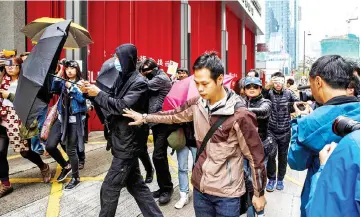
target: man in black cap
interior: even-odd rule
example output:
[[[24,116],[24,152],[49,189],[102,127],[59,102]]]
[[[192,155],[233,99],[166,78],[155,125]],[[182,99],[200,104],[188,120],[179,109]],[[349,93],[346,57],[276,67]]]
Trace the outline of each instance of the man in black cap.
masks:
[[[111,149],[113,156],[113,161],[101,187],[101,206],[100,217],[110,217],[115,216],[121,189],[127,187],[128,192],[134,197],[143,215],[147,217],[163,216],[152,196],[151,192],[144,182],[139,169],[138,156],[140,152],[140,146],[138,138],[143,131],[139,127],[129,126],[130,119],[123,116],[123,109],[128,108],[143,113],[146,111],[146,107],[148,86],[145,78],[136,70],[137,56],[137,48],[132,44],[124,44],[116,48],[116,54],[114,64],[116,69],[122,74],[115,83],[111,94],[102,91],[94,85],[85,82],[82,89],[90,96],[95,97],[93,101],[110,114],[109,123],[110,134],[107,141],[112,145]]]

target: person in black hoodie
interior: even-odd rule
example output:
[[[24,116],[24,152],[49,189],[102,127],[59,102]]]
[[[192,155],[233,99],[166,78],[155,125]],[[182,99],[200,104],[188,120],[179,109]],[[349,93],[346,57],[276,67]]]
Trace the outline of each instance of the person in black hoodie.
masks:
[[[160,189],[152,193],[154,198],[159,198],[159,204],[164,205],[170,202],[173,191],[173,185],[169,168],[167,153],[168,143],[167,139],[174,127],[164,124],[160,124],[151,123],[147,124],[151,127],[153,133],[154,139],[154,144],[153,161],[157,176],[157,181]],[[157,64],[154,59],[150,58],[146,58],[143,62],[140,67],[140,71],[148,80],[148,86],[149,102],[148,113],[154,113],[162,111],[162,106],[165,98],[172,86],[171,80],[163,70],[159,68]]]
[[[115,216],[121,189],[127,187],[128,192],[134,197],[144,217],[163,216],[160,210],[152,196],[141,175],[139,167],[138,156],[140,152],[139,134],[145,132],[136,126],[130,126],[131,119],[122,116],[124,108],[128,108],[143,113],[147,110],[146,106],[148,85],[146,79],[136,70],[137,56],[137,48],[132,44],[124,44],[116,48],[116,56],[114,64],[117,70],[122,73],[115,83],[111,94],[101,91],[97,86],[89,84],[89,82],[84,82],[81,89],[91,97],[95,97],[93,101],[110,114],[108,118],[109,124],[109,134],[108,139],[111,145],[111,151],[113,155],[112,163],[102,185],[100,194],[101,202],[101,210],[99,216],[104,217]]]

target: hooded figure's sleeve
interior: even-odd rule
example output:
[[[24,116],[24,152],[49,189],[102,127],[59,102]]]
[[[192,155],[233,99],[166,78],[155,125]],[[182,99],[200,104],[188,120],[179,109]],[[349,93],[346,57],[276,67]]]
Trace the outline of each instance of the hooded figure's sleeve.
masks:
[[[124,114],[123,109],[130,108],[134,107],[133,106],[141,97],[148,89],[148,84],[144,81],[139,81],[130,86],[129,90],[126,93],[121,99],[112,97],[111,95],[103,91],[100,91],[98,95],[95,97],[94,101],[102,108],[108,112],[112,115],[120,115]]]
[[[306,210],[307,216],[313,217],[334,216],[360,216],[360,136],[359,131],[355,131],[353,135],[350,134],[342,139],[329,158],[322,171],[322,173],[316,173],[312,179],[310,199],[306,206]]]
[[[290,148],[288,154],[288,163],[291,169],[295,170],[302,171],[308,168],[312,165],[312,160],[313,158],[311,150],[310,150],[303,145],[298,139],[298,122],[297,118],[291,121],[292,128],[292,132]]]

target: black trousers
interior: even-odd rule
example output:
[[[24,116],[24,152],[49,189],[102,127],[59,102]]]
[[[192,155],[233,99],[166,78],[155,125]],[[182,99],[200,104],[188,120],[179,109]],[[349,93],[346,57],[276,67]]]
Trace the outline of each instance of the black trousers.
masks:
[[[140,151],[139,158],[144,166],[147,173],[151,173],[153,168],[152,165],[150,157],[149,157],[147,144],[149,133],[149,126],[147,125],[143,125],[142,128],[141,132],[139,133],[139,137]]]
[[[2,126],[0,126],[0,180],[5,180],[7,181],[9,177],[9,166],[7,158],[7,156],[9,145],[9,139],[6,132],[6,128]],[[44,163],[41,158],[38,154],[31,150],[31,142],[29,138],[28,142],[29,146],[29,150],[20,152],[21,156],[29,160],[35,164],[41,169],[44,167]]]
[[[280,182],[281,181],[283,180],[286,173],[287,164],[287,160],[289,145],[291,137],[291,131],[287,131],[289,132],[281,133],[275,133],[269,132],[273,140],[276,144],[277,150],[273,155],[269,157],[267,165],[267,173],[268,179],[275,180],[276,178],[276,156],[278,151],[278,173],[277,178]]]
[[[99,217],[111,217],[115,216],[121,189],[124,187],[126,187],[129,193],[133,196],[139,207],[144,217],[154,217],[163,216],[160,210],[152,196],[151,192],[143,180],[140,172],[138,158],[128,159],[121,159],[113,157],[112,163],[110,168],[106,176],[102,185],[100,194],[101,204],[101,209]]]
[[[167,138],[170,134],[172,132],[171,127],[172,129],[171,125],[162,124],[158,124],[152,127],[154,142],[153,162],[156,172],[158,185],[160,189],[161,192],[168,192],[172,190],[173,188],[173,184],[171,178],[168,161],[167,154],[168,143]]]
[[[62,144],[65,148],[65,150],[69,158],[72,169],[72,175],[75,179],[79,177],[79,170],[78,147],[77,134],[76,127],[76,123],[69,123],[68,125],[67,134]],[[59,120],[56,120],[50,131],[46,148],[47,152],[57,161],[62,168],[67,167],[68,163],[63,157],[57,146],[61,139],[61,124]]]

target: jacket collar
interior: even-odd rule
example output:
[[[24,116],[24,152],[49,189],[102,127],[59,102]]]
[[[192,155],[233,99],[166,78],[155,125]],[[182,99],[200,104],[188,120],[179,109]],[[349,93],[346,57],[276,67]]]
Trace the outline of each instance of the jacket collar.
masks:
[[[227,95],[226,100],[218,105],[216,107],[209,111],[208,106],[207,100],[200,98],[200,103],[199,103],[201,106],[203,111],[204,111],[210,115],[233,115],[235,111],[235,105],[240,102],[242,102],[241,98],[233,91],[228,89],[229,88],[225,88]]]
[[[257,96],[257,97],[249,99],[247,97],[247,101],[249,101],[251,103],[261,101],[259,100],[263,99],[263,95],[261,94]]]
[[[324,104],[325,105],[338,105],[342,104],[355,102],[359,102],[360,101],[356,98],[358,97],[352,96],[348,96],[342,95],[344,96],[337,96],[331,99]]]

